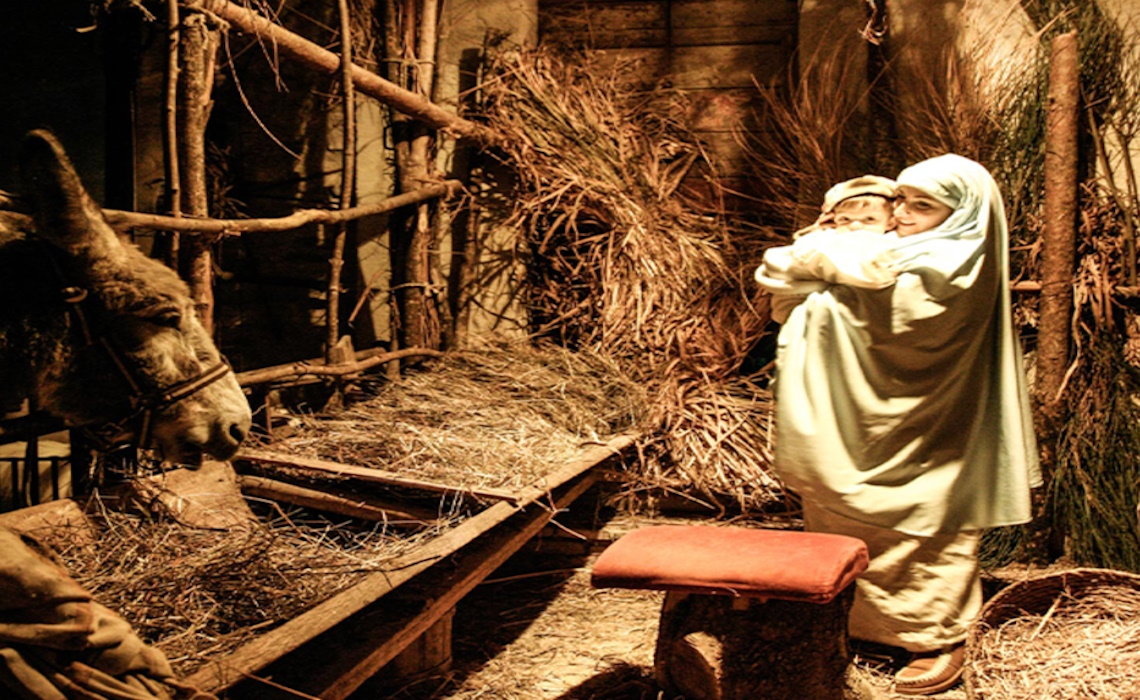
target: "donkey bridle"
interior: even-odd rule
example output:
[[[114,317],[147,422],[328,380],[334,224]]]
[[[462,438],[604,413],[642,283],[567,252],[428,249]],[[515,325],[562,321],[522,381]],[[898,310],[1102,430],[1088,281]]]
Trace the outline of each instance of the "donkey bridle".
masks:
[[[137,418],[141,421],[135,445],[145,449],[150,441],[150,433],[153,414],[195,394],[223,378],[232,371],[224,358],[190,378],[156,390],[148,392],[143,389],[124,352],[106,335],[94,336],[83,306],[89,295],[86,288],[70,286],[61,289],[61,298],[67,305],[68,314],[80,332],[83,343],[86,347],[100,346],[107,354],[130,389],[128,398],[130,414],[118,421],[110,420],[100,425],[114,427],[119,430]]]

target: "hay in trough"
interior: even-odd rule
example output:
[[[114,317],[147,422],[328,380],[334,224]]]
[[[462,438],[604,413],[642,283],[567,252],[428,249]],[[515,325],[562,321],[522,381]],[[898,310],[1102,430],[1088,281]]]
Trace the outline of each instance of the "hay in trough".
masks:
[[[623,373],[608,356],[587,351],[573,352],[552,345],[500,344],[449,354],[428,364],[425,371],[410,371],[400,382],[376,384],[375,395],[336,413],[303,416],[298,432],[269,446],[277,451],[396,471],[405,476],[444,483],[460,488],[517,489],[528,485],[577,454],[584,443],[598,442],[643,422],[647,402],[644,388]]]
[[[690,185],[702,177],[716,190],[715,166],[685,123],[688,106],[679,91],[638,84],[635,64],[603,62],[597,55],[505,51],[495,54],[482,87],[484,115],[504,136],[498,155],[518,173],[519,183],[511,222],[519,237],[518,249],[527,260],[527,303],[536,334],[567,346],[606,354],[647,388],[656,436],[643,445],[646,458],[633,477],[636,484],[701,491],[712,497],[726,494],[747,504],[769,503],[783,496],[768,470],[768,455],[759,445],[718,450],[728,437],[741,441],[760,429],[738,430],[741,423],[763,417],[770,404],[765,390],[749,383],[758,392],[738,402],[744,383],[729,388],[768,323],[767,303],[749,281],[760,251],[739,246],[718,203],[702,199]]]
[[[44,533],[41,539],[58,552],[68,571],[100,601],[130,621],[144,639],[166,652],[178,674],[190,675],[207,660],[220,658],[386,567],[465,517],[452,496],[442,496],[437,507],[441,516],[432,527],[415,531],[332,519],[298,508],[284,509],[271,502],[252,504],[262,517],[243,527],[225,531],[187,528],[171,520],[123,512],[95,496],[87,510],[97,536],[81,539],[64,530]],[[645,411],[645,392],[603,356],[557,348],[506,344],[448,355],[398,382],[381,384],[373,397],[337,414],[305,416],[297,434],[271,445],[272,449],[391,470],[460,487],[522,488],[579,455],[583,443],[595,442],[636,425]]]
[[[273,509],[268,518],[234,530],[210,530],[185,527],[173,521],[123,513],[97,495],[88,502],[88,516],[96,537],[75,537],[66,529],[38,531],[37,538],[54,549],[68,572],[100,602],[128,619],[142,638],[164,652],[178,675],[190,675],[208,659],[219,658],[361,580],[438,532],[431,529],[412,534],[377,527],[363,529],[298,511]]]
[[[999,615],[987,621],[986,614],[971,635],[969,692],[976,700],[1029,700],[1087,698],[1106,700],[1133,700],[1140,696],[1140,682],[1134,671],[1140,661],[1140,590],[1134,582],[1126,586],[1108,579],[1083,587],[1063,587],[1047,599],[1039,597],[1024,602],[1028,608],[1019,614]],[[1070,575],[1095,574],[1095,570],[1076,570]]]

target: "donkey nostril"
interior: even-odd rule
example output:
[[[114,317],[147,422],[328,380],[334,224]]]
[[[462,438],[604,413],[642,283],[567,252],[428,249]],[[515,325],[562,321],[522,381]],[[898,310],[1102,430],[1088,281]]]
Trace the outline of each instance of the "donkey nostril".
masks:
[[[240,423],[233,423],[229,428],[229,435],[236,445],[240,445],[245,439],[247,432],[245,428]]]

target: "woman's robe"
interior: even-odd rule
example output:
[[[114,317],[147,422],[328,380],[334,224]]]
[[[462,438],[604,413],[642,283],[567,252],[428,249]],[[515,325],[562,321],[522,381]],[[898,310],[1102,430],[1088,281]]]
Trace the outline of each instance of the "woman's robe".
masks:
[[[852,245],[812,247],[812,256],[797,256],[779,248],[768,251],[756,278],[774,293],[776,308],[807,298],[790,310],[778,337],[776,470],[789,487],[821,508],[867,524],[921,536],[1022,523],[1031,519],[1029,488],[1040,480],[1021,352],[1012,322],[1008,270],[1008,232],[1000,192],[989,174],[980,164],[949,154],[906,169],[898,183],[920,188],[955,208],[949,218],[935,229],[901,238],[890,233]],[[885,268],[894,280],[881,278]]]

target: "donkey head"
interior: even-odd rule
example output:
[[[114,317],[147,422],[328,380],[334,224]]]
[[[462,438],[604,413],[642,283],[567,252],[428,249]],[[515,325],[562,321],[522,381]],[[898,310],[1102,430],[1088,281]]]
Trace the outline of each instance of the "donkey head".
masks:
[[[48,253],[60,286],[69,295],[67,332],[33,363],[30,391],[33,404],[76,425],[109,425],[112,441],[143,441],[158,450],[165,461],[196,465],[207,455],[226,460],[233,455],[251,427],[250,408],[236,380],[196,316],[189,290],[172,270],[150,258],[113,231],[85,189],[59,143],[50,133],[35,131],[26,139],[20,155],[20,173],[36,214],[36,236],[50,244]]]

